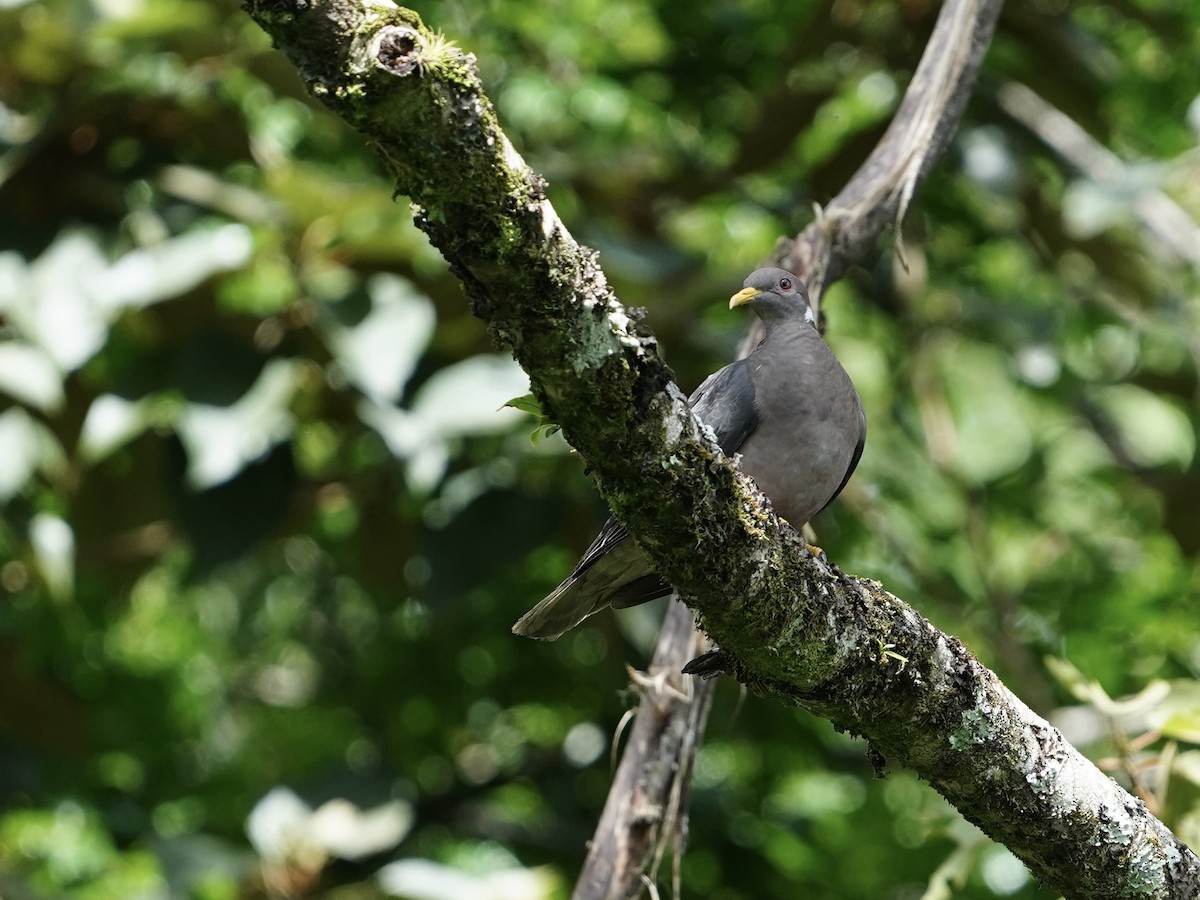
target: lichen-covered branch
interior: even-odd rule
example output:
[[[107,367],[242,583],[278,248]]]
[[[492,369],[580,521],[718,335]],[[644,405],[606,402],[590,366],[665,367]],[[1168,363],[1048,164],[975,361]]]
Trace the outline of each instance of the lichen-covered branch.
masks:
[[[608,286],[593,253],[575,242],[545,198],[541,179],[527,167],[502,133],[476,74],[473,60],[427,30],[414,13],[381,0],[248,0],[247,8],[295,63],[313,92],[372,139],[397,176],[397,188],[418,204],[417,220],[463,282],[474,310],[524,366],[539,397],[592,470],[603,495],[721,647],[724,666],[750,688],[826,715],[839,727],[866,736],[879,752],[925,777],[969,818],[1024,859],[1035,873],[1070,897],[1193,897],[1200,894],[1200,861],[1138,802],[1102,774],[1014,696],[955,639],[943,634],[876,583],[848,576],[811,551],[791,528],[781,525],[749,481],[730,465],[694,419],[649,336],[623,309]]]

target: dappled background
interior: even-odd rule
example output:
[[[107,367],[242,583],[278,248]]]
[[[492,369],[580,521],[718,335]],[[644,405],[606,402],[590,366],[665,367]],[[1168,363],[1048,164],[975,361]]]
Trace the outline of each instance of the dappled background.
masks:
[[[525,377],[485,333],[362,138],[309,101],[293,69],[231,0],[0,0],[0,676],[0,894],[17,897],[395,896],[434,900],[565,897],[608,786],[612,741],[632,697],[625,666],[644,666],[662,608],[603,614],[549,646],[512,638],[508,626],[565,574],[605,512],[563,440],[504,402],[527,391]],[[1195,464],[1200,252],[1200,9],[1134,1],[1080,5],[1015,1],[1006,10],[960,136],[909,212],[898,264],[892,235],[824,299],[828,338],[858,384],[871,424],[865,456],[843,499],[815,523],[822,546],[847,570],[877,579],[957,636],[1126,785],[1133,781],[1184,839],[1200,839],[1200,565],[1200,488]],[[418,4],[427,22],[476,55],[502,122],[577,237],[593,246],[625,303],[642,307],[686,391],[731,358],[746,322],[724,303],[781,236],[799,230],[860,163],[893,112],[938,11],[929,1],[721,2],[606,0],[461,3]],[[804,713],[750,697],[722,682],[697,768],[684,896],[715,898],[1050,898],[1006,851],[983,840],[928,788],[903,771],[876,779],[864,745]]]

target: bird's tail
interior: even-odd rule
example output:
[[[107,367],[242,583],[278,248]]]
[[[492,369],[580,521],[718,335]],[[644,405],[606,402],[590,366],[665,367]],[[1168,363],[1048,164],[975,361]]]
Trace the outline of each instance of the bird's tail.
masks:
[[[548,595],[520,618],[512,628],[514,634],[542,640],[554,640],[598,609],[594,604],[594,598],[578,589],[574,572]]]

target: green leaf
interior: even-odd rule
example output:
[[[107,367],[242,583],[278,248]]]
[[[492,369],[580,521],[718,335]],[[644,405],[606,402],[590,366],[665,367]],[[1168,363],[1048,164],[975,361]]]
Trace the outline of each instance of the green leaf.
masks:
[[[530,441],[535,447],[541,439],[547,438],[560,431],[561,427],[548,417],[544,413],[537,399],[531,392],[521,396],[510,399],[500,408],[511,407],[538,418],[538,424],[530,435]]]
[[[537,417],[543,417],[543,413],[538,400],[531,392],[527,394],[513,398],[505,402],[500,408],[510,407]]]
[[[1175,403],[1134,385],[1121,383],[1096,389],[1096,399],[1117,427],[1123,448],[1133,462],[1144,467],[1174,466],[1182,470],[1190,465],[1195,452],[1195,431],[1187,414]]]

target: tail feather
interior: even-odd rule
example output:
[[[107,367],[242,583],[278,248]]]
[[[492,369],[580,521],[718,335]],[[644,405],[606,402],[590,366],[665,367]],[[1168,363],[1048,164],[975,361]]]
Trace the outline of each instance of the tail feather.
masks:
[[[626,537],[610,545],[603,553],[586,555],[574,572],[539,603],[517,621],[512,630],[515,634],[543,640],[554,640],[592,614],[610,606],[622,608],[638,604],[670,592],[669,585],[653,573],[641,552],[633,541]]]
[[[512,628],[514,634],[542,640],[554,640],[597,610],[593,605],[593,599],[576,590],[576,578],[571,576],[520,618]]]

